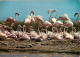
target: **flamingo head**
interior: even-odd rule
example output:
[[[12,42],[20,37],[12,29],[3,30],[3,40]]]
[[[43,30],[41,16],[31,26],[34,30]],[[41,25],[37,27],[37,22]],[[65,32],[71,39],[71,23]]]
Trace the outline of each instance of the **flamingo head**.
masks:
[[[48,13],[53,10],[49,9],[48,12]]]
[[[18,15],[19,17],[19,13],[17,12],[16,11],[15,16]]]
[[[57,11],[56,9],[51,12],[54,13],[52,12],[57,12]]]
[[[75,12],[74,17],[79,14],[80,13],[76,13]]]
[[[34,13],[33,9],[30,14],[30,15],[33,14],[34,14]]]

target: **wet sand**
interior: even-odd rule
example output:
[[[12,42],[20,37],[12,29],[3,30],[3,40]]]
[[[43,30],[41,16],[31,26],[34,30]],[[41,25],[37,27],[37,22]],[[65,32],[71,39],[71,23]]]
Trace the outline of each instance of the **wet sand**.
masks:
[[[0,50],[1,54],[3,52],[16,53],[14,52],[20,53],[18,52],[22,52],[26,53],[24,52],[29,53],[71,53],[76,54],[74,53],[79,54],[80,54],[80,40],[66,40],[62,41],[58,40],[57,41],[51,40],[39,42],[31,41],[25,41],[27,40],[19,41],[21,40],[17,41],[12,39],[10,39],[6,40],[0,41]]]

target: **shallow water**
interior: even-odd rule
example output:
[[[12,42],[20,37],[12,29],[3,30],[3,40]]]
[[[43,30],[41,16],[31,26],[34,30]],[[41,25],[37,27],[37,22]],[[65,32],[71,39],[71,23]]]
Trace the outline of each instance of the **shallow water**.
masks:
[[[72,54],[34,54],[22,53],[0,53],[0,57],[80,57],[80,55]]]

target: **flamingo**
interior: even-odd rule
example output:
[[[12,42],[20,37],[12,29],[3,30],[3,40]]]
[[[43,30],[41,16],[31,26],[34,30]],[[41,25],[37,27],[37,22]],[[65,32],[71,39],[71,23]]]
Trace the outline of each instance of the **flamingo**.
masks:
[[[36,16],[33,16],[34,12],[35,11],[31,11],[30,16],[31,14],[31,18],[32,18],[36,21],[34,22],[39,22],[39,23],[44,21],[40,15]]]
[[[80,33],[78,32],[76,32],[76,28],[75,29],[74,27],[75,31],[74,33],[73,31],[74,39],[80,39]]]
[[[39,27],[41,27],[41,22],[38,26],[38,31],[39,29],[38,33],[34,31],[29,32],[31,33],[31,39],[35,40],[36,41],[42,41],[47,39],[47,34],[43,32],[40,32]]]
[[[39,35],[34,31],[29,32],[31,33],[31,39],[33,40],[37,40],[39,37]]]
[[[65,32],[65,28],[67,27],[64,27],[64,31],[63,34],[65,37],[65,39],[72,39],[70,40],[74,39],[74,35],[73,35],[69,33],[68,34],[66,30]]]
[[[7,26],[5,26],[6,30],[3,32],[7,35],[11,34],[10,33],[7,29],[9,29],[9,27]]]
[[[74,39],[80,39],[80,33],[78,32],[74,32],[73,36],[74,34]]]
[[[6,39],[7,37],[8,36],[4,33],[3,33],[1,29],[2,29],[2,26],[0,24],[0,38],[2,38]]]
[[[38,28],[39,32],[39,34],[37,34],[41,37],[38,39],[42,40],[40,41],[47,40],[48,36],[48,35],[47,31],[45,29],[44,30],[45,31],[47,32],[45,34],[45,32],[42,31],[43,29],[41,29],[41,32],[40,31]],[[38,27],[42,28],[42,27],[44,26],[40,23]]]
[[[53,31],[53,25],[56,27],[58,27],[63,24],[61,21],[57,21],[56,16],[57,18],[58,12],[58,11],[56,9],[52,11],[50,8],[48,11],[48,14],[51,10],[51,15],[50,14],[49,21],[51,19],[52,27],[52,33]],[[51,18],[52,13],[55,12],[57,12],[57,13],[54,19],[53,17]]]
[[[70,19],[67,14],[64,14],[58,17],[60,18],[56,20],[62,20],[64,24],[64,21],[69,20],[70,20]]]
[[[53,31],[53,23],[57,22],[56,21],[56,17],[58,15],[58,14],[57,10],[53,10],[53,11],[50,9],[48,10],[48,14],[51,10],[51,16],[50,14],[49,21],[51,22],[52,26],[52,33]],[[52,18],[51,20],[52,13],[55,12],[57,12],[57,15],[56,14],[55,18]]]
[[[24,23],[29,24],[36,22],[35,21],[33,17],[34,12],[32,11],[31,10],[30,17],[29,15],[27,19],[25,19]]]
[[[15,21],[16,20],[12,17],[8,17],[6,21],[4,22],[14,23]]]
[[[48,36],[48,34],[43,32],[39,32],[41,33],[38,35],[42,36],[38,39],[42,40],[40,41],[47,40]]]
[[[39,23],[44,21],[40,15],[34,17],[36,23],[37,21]]]
[[[29,24],[29,28],[31,24],[35,22],[34,18],[33,17],[34,12],[32,10],[30,14],[32,16],[27,16],[29,17],[25,19],[24,22],[25,24]],[[28,32],[30,33],[30,29]]]
[[[40,37],[38,33],[34,31],[32,26],[31,25],[29,29],[32,30],[30,32],[31,36],[30,36],[32,40],[41,40],[39,39]]]
[[[6,23],[2,23],[2,32],[7,35],[10,34],[7,29],[10,28],[4,24]],[[5,31],[5,29],[6,29],[6,30]]]
[[[16,33],[17,37],[20,39],[22,35],[21,28],[22,30],[22,26],[19,24],[17,28],[18,31]]]
[[[27,26],[23,25],[23,31],[21,37],[18,39],[26,40],[30,40],[30,38],[27,34],[25,30],[25,27]]]
[[[65,25],[69,28],[72,28],[73,31],[73,23],[70,18],[69,18],[67,14],[64,14],[58,17],[60,18],[57,20],[62,20],[64,24],[65,21]]]
[[[48,39],[53,39],[55,34],[56,33],[54,33],[50,31],[48,31]]]
[[[72,32],[73,30],[73,22],[69,20],[67,20],[66,22],[65,20],[65,24],[68,28],[72,28]]]
[[[43,24],[46,28],[46,32],[48,32],[47,28],[48,28],[53,25],[48,21],[46,19],[43,23]]]
[[[54,40],[62,40],[63,38],[63,34],[62,29],[60,33],[59,34],[57,29],[57,33],[54,33]],[[61,28],[60,27],[60,29],[61,29]]]
[[[77,26],[78,24],[78,32],[79,30],[80,24],[80,20],[78,20],[79,16],[79,13],[75,13],[74,16],[74,18],[77,14],[78,15],[76,21]]]
[[[16,16],[17,14],[19,17],[19,13],[17,12],[15,13],[16,23],[18,20]]]
[[[12,38],[16,39],[17,37],[16,33],[18,32],[16,31],[14,31],[12,27],[14,26],[14,22],[13,24],[12,22],[11,27],[7,28],[10,29],[10,34],[8,34],[8,38]]]
[[[6,21],[4,22],[14,23],[15,21],[16,20],[12,17],[8,17]],[[16,15],[19,15],[19,13],[15,13],[15,17],[17,22],[17,18]]]

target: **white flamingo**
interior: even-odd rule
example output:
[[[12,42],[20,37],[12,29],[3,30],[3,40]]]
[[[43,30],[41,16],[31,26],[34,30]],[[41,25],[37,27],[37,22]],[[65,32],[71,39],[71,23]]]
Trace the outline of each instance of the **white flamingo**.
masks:
[[[67,14],[64,14],[58,17],[60,18],[57,20],[62,20],[64,24],[65,21],[65,25],[69,28],[72,28],[73,31],[73,23],[70,18],[69,18]]]
[[[30,27],[31,24],[35,22],[34,18],[33,17],[34,12],[32,10],[30,14],[32,16],[27,16],[29,17],[25,19],[24,22],[25,24],[29,24],[29,28]],[[30,32],[30,30],[28,28],[28,32]]]
[[[48,32],[47,28],[48,28],[53,25],[48,21],[47,20],[43,22],[43,24],[46,28],[46,32]]]
[[[65,27],[64,30],[63,34],[65,37],[65,39],[72,39],[70,40],[74,39],[74,35],[73,35],[69,33],[68,34],[66,30],[65,32]]]
[[[64,21],[69,20],[70,20],[70,19],[67,14],[64,14],[58,17],[60,18],[57,20],[62,20],[64,24]]]
[[[18,18],[16,16],[17,14],[19,17],[19,13],[17,12],[16,11],[15,15],[16,21],[18,21]]]
[[[39,23],[44,21],[40,15],[34,17],[36,23],[37,21]]]
[[[27,34],[25,30],[25,27],[27,26],[23,25],[23,31],[21,36],[20,39],[25,40],[30,40],[30,38]]]
[[[57,33],[54,33],[54,40],[63,40],[63,33],[60,27],[61,32],[59,33],[58,34],[58,30],[57,28]]]

